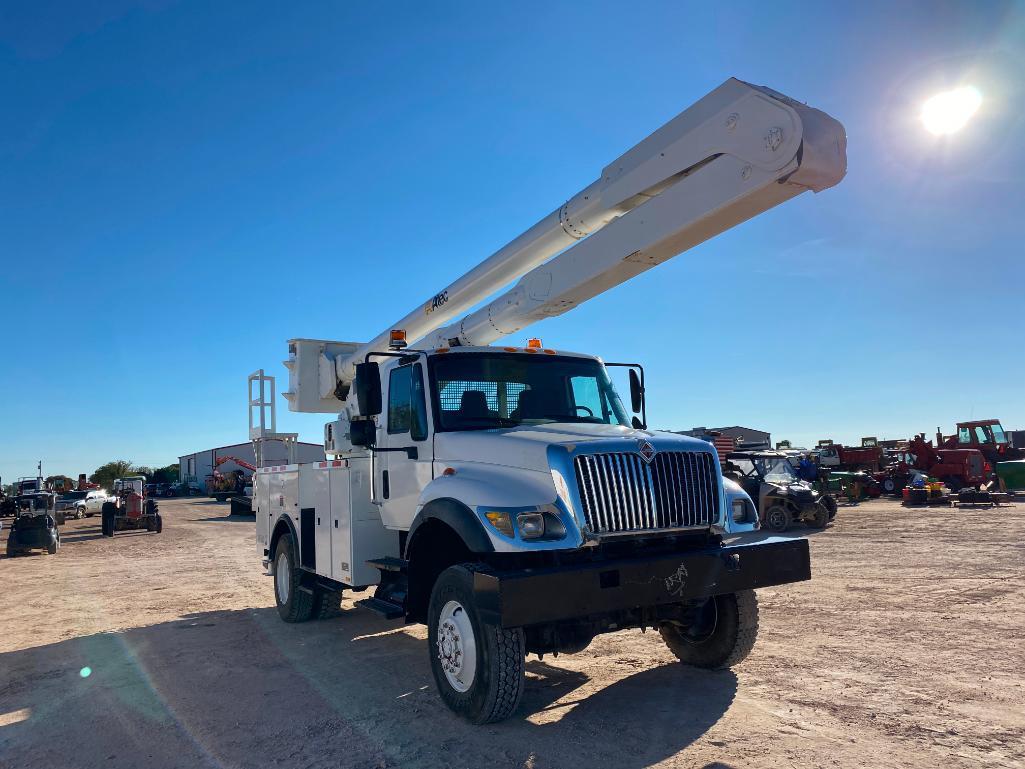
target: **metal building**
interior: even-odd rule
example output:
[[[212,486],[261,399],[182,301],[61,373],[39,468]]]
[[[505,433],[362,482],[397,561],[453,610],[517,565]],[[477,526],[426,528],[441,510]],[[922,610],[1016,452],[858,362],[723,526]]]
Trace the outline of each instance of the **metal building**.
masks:
[[[195,484],[206,492],[206,481],[212,475],[215,465],[223,475],[240,469],[249,474],[250,472],[231,459],[226,460],[218,466],[217,461],[226,457],[233,457],[255,465],[256,457],[252,441],[195,452],[179,457],[179,478],[181,482]],[[326,459],[323,444],[296,442],[296,462],[322,461]],[[264,466],[287,463],[287,449],[281,441],[268,441],[263,444],[264,457],[263,462]]]

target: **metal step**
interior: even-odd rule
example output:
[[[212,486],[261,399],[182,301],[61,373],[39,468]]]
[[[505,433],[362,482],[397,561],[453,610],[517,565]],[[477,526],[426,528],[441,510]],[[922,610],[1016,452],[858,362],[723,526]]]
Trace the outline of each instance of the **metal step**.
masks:
[[[404,610],[399,606],[390,602],[374,597],[357,601],[356,605],[369,609],[382,616],[386,619],[394,619],[404,617]]]
[[[373,559],[366,561],[367,564],[384,571],[390,571],[404,573],[408,565],[408,561],[404,559],[392,557],[384,557],[377,559]]]

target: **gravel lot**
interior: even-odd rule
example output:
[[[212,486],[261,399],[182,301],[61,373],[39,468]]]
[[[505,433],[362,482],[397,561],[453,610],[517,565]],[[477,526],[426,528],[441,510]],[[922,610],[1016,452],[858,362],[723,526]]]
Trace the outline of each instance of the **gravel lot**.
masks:
[[[345,617],[290,626],[277,618],[270,579],[263,576],[255,550],[252,519],[228,517],[227,507],[206,500],[162,502],[164,533],[120,533],[111,541],[99,537],[99,517],[67,523],[61,553],[0,560],[0,767],[521,767],[929,767],[1025,766],[1025,503],[992,510],[906,510],[888,500],[841,508],[834,526],[811,535],[814,579],[809,583],[759,591],[762,631],[753,655],[733,672],[709,673],[685,669],[674,661],[656,634],[631,631],[599,638],[581,655],[529,659],[526,693],[517,715],[498,726],[471,727],[449,713],[436,695],[429,668],[424,628],[385,621],[346,602]]]

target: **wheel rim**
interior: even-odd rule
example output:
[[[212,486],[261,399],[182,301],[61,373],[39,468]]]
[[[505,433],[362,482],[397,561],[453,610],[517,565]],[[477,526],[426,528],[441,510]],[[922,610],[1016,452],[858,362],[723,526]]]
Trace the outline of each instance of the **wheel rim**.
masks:
[[[770,527],[777,529],[781,529],[785,527],[786,523],[786,517],[784,511],[777,509],[769,512],[769,521]]]
[[[443,608],[439,618],[437,643],[438,657],[449,684],[458,692],[466,692],[474,682],[477,658],[475,638],[471,621],[464,607],[456,601],[449,601]]]
[[[279,602],[282,604],[287,604],[290,596],[291,578],[291,566],[288,558],[287,553],[283,552],[279,554],[275,570],[275,579]]]

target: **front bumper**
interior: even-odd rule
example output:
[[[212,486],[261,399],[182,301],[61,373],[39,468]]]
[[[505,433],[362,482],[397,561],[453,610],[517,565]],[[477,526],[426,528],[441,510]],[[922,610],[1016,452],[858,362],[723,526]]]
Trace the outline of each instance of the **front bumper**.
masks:
[[[771,538],[757,543],[709,547],[691,551],[548,568],[507,571],[488,569],[474,573],[474,587],[478,608],[489,620],[504,627],[521,627],[577,619],[619,611],[677,603],[745,590],[807,580],[811,578],[808,540]]]

